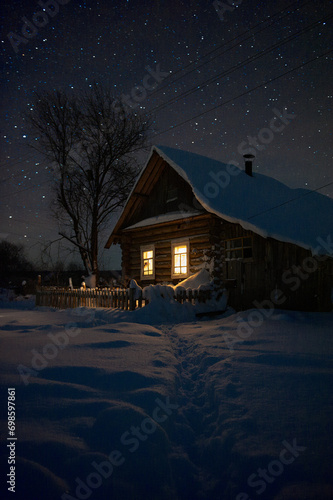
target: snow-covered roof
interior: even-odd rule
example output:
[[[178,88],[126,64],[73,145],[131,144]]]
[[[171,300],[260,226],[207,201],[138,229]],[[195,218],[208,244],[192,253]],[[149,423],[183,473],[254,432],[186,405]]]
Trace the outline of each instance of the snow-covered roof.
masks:
[[[107,249],[118,235],[118,231],[126,227],[126,214],[132,200],[144,184],[143,179],[147,169],[151,167],[151,158],[157,154],[169,164],[191,187],[196,198],[206,210],[227,221],[240,224],[244,229],[250,230],[266,238],[271,237],[280,241],[292,243],[310,250],[315,254],[332,255],[333,237],[333,200],[329,197],[316,192],[300,188],[293,189],[273,178],[257,173],[252,176],[247,175],[244,170],[198,154],[164,146],[153,146],[146,164],[138,178],[130,194],[123,211],[106,245]],[[162,222],[163,215],[139,222],[129,228],[153,225]],[[182,218],[181,211],[178,218]]]
[[[293,189],[270,177],[255,172],[252,177],[236,166],[231,166],[209,158],[189,152],[164,146],[154,146],[151,152],[155,151],[189,183],[196,197],[206,210],[230,222],[238,223],[245,229],[251,230],[264,237],[271,237],[281,241],[290,242],[310,250],[317,254],[328,254],[327,248],[323,248],[321,242],[333,238],[333,199],[316,192],[300,188]]]

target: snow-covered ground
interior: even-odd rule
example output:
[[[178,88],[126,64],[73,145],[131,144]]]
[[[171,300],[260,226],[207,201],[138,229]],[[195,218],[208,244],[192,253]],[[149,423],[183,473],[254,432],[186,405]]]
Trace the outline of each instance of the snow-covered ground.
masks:
[[[262,499],[287,500],[296,499],[327,500],[333,498],[332,449],[333,436],[332,393],[332,335],[333,315],[329,313],[308,313],[254,310],[235,313],[231,311],[213,319],[195,320],[188,305],[154,303],[134,312],[83,309],[58,311],[47,308],[34,309],[29,301],[2,303],[0,311],[1,380],[1,498],[32,500],[114,499],[119,500],[247,500]],[[15,471],[16,495],[8,490],[9,456],[7,418],[8,388],[15,388],[16,418]]]

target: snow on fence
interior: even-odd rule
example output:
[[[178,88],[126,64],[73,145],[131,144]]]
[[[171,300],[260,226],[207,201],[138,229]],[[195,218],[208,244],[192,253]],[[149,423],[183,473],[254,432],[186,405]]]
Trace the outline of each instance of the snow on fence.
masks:
[[[36,293],[36,306],[46,306],[64,309],[66,308],[87,307],[94,308],[94,307],[117,308],[128,310],[133,310],[144,306],[150,301],[146,298],[143,298],[142,291],[138,295],[138,290],[133,288],[123,289],[88,289],[84,290],[78,289],[70,290],[66,288],[49,288],[41,287]],[[180,303],[188,302],[192,303],[201,302],[205,302],[210,298],[211,290],[180,290],[175,293],[174,298]]]

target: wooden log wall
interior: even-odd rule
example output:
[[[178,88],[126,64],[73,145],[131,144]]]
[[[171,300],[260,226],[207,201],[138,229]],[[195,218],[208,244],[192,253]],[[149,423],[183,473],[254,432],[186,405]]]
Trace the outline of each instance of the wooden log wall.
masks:
[[[190,263],[189,261],[190,274],[194,274],[210,261],[212,254],[211,224],[214,217],[209,214],[205,214],[183,220],[166,223],[147,228],[139,228],[132,230],[124,231],[122,245],[122,259],[123,277],[127,280],[134,278],[142,286],[155,283],[170,282],[176,283],[182,280],[171,278],[172,265],[171,256],[171,245],[173,240],[180,239],[189,240],[190,246]],[[155,279],[141,280],[141,255],[140,250],[141,246],[149,245],[150,243],[155,245]]]
[[[285,309],[308,310],[332,310],[331,291],[333,284],[333,259],[327,258],[312,265],[317,267],[313,272],[307,272],[313,259],[311,252],[291,243],[280,242],[272,238],[264,238],[235,224],[222,220],[211,214],[205,214],[184,220],[166,223],[147,228],[139,228],[124,232],[122,241],[123,259],[123,276],[127,279],[135,278],[141,286],[166,282],[175,284],[182,279],[171,279],[171,242],[176,239],[189,239],[190,247],[190,274],[194,274],[203,267],[210,268],[216,290],[223,287],[228,280],[237,280],[237,286],[229,291],[229,304],[237,310],[255,307],[254,301],[269,300],[276,290],[282,291],[286,299],[279,307]],[[225,240],[252,236],[252,258],[227,261],[225,257]],[[155,244],[155,279],[141,280],[141,265],[140,246]],[[302,274],[302,262],[306,268]]]

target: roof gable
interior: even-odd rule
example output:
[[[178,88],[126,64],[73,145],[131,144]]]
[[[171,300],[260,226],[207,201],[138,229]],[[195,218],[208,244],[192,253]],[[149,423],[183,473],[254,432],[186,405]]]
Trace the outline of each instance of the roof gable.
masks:
[[[172,167],[167,164],[154,184],[150,185],[149,195],[142,197],[142,201],[141,205],[132,216],[125,221],[126,226],[136,224],[140,221],[150,218],[179,211],[184,213],[184,207],[187,211],[192,211],[200,209],[198,202],[194,207],[193,200],[194,196],[190,186]]]
[[[154,188],[160,184],[160,188],[162,187],[160,181],[169,177],[173,183],[179,183],[179,186],[182,191],[182,198],[179,204],[175,203],[180,214],[178,218],[184,218],[184,212],[193,211],[204,210],[202,206],[197,202],[194,208],[192,200],[194,196],[191,187],[184,177],[179,175],[175,169],[163,158],[159,149],[154,146],[150,153],[149,157],[136,182],[128,198],[124,208],[105,246],[107,248],[120,240],[120,233],[126,227],[135,224],[140,220],[146,218],[155,217],[161,213],[155,213],[147,214],[145,208],[147,205],[151,207],[152,204],[149,199]],[[170,205],[170,212],[173,212],[173,219],[177,218],[174,210],[174,206]],[[171,171],[169,176],[167,170]]]

